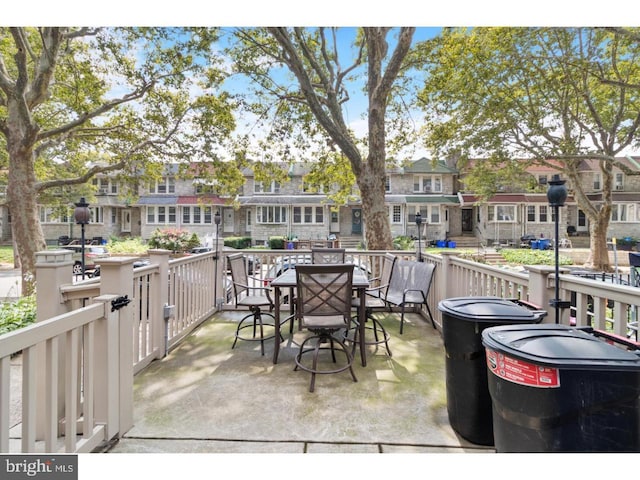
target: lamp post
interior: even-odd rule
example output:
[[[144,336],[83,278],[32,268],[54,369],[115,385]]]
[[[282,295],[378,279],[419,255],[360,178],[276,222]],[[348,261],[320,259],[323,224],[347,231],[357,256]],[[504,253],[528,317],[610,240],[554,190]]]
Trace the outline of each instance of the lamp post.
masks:
[[[421,231],[422,218],[421,213],[422,212],[418,211],[415,216],[415,222],[417,227],[418,235],[418,253],[417,258],[418,262],[422,262],[421,249]]]
[[[215,260],[215,276],[214,280],[215,300],[216,308],[218,308],[219,299],[218,298],[218,279],[219,273],[218,268],[219,246],[218,238],[219,232],[219,226],[221,222],[221,215],[218,209],[214,215],[214,222],[216,226],[216,232],[215,243],[216,247]]]
[[[84,197],[82,197],[78,203],[75,203],[74,216],[75,222],[81,226],[81,257],[82,279],[85,280],[85,225],[89,223],[90,217],[90,211]]]
[[[555,323],[560,324],[560,309],[570,307],[570,302],[559,300],[559,207],[563,206],[567,196],[567,190],[565,184],[565,180],[561,180],[557,173],[549,182],[549,187],[547,193],[547,198],[551,207],[553,207],[555,220],[554,219],[555,235],[554,243],[555,257],[555,298],[550,301],[550,306],[554,307],[555,311]]]

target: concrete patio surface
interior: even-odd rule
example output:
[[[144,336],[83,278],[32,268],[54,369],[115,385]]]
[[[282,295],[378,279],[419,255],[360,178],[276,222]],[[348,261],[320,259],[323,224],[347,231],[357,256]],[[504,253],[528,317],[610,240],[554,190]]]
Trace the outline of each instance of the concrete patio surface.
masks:
[[[387,355],[384,347],[369,346],[367,367],[363,367],[358,356],[354,367],[358,382],[353,382],[348,372],[318,376],[314,393],[308,392],[310,373],[294,370],[294,354],[300,341],[308,332],[295,331],[292,338],[286,328],[277,365],[272,364],[273,340],[267,344],[265,356],[261,356],[258,342],[238,342],[236,349],[231,348],[236,325],[244,312],[221,312],[196,330],[165,358],[152,364],[134,379],[134,426],[107,452],[112,453],[470,453],[492,453],[495,449],[472,444],[460,437],[449,425],[446,404],[445,371],[445,351],[440,333],[416,313],[408,315],[403,335],[399,335],[399,317],[395,314],[379,314],[379,318],[391,334],[392,358]]]

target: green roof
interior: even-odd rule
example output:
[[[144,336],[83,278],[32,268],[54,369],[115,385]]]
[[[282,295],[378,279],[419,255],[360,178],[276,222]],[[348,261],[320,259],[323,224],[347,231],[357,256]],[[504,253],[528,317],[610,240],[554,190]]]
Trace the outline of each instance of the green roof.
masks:
[[[459,198],[455,195],[417,195],[413,196],[406,196],[406,203],[435,203],[444,204],[442,203],[451,204],[459,204]]]

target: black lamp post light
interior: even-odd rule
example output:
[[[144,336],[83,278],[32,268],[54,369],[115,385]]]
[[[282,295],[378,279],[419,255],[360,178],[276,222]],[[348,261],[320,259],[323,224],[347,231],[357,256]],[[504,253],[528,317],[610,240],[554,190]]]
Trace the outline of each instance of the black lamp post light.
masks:
[[[549,187],[547,193],[547,197],[549,204],[553,208],[555,220],[554,219],[555,237],[554,241],[555,261],[555,298],[550,301],[550,306],[554,307],[555,311],[555,324],[560,323],[560,309],[570,308],[570,301],[563,301],[559,299],[559,208],[563,206],[568,194],[565,184],[565,180],[561,180],[557,173],[549,182]]]
[[[421,248],[421,229],[422,219],[421,212],[418,211],[415,216],[415,222],[417,227],[418,239],[418,251],[417,260],[418,262],[422,262]]]
[[[85,280],[85,225],[89,223],[90,219],[90,215],[89,204],[86,202],[84,197],[82,197],[79,202],[75,204],[74,215],[75,223],[81,225],[81,257],[82,279]]]

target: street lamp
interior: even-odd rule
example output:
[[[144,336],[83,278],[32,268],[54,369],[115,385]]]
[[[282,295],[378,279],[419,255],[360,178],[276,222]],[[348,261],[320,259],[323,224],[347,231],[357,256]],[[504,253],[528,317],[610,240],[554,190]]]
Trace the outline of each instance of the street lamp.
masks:
[[[549,187],[547,193],[547,198],[550,205],[554,210],[555,237],[554,241],[555,259],[555,298],[550,301],[550,306],[555,307],[555,323],[558,325],[560,317],[560,309],[570,307],[570,302],[559,300],[559,207],[563,206],[567,196],[567,189],[565,185],[565,180],[561,180],[557,173],[549,182]]]
[[[74,217],[76,224],[81,225],[81,257],[82,279],[85,280],[85,225],[89,223],[90,215],[89,204],[86,202],[84,197],[81,197],[80,201],[75,204]]]
[[[216,247],[215,260],[215,269],[214,288],[215,294],[214,292],[215,297],[216,309],[218,306],[218,278],[219,274],[218,269],[219,245],[218,238],[219,230],[219,226],[221,222],[221,215],[218,209],[214,215],[214,222],[216,226],[216,230],[215,243]]]
[[[421,231],[422,218],[421,213],[422,212],[418,211],[415,216],[415,222],[417,226],[418,236],[418,253],[417,258],[418,262],[422,262],[421,249]]]

